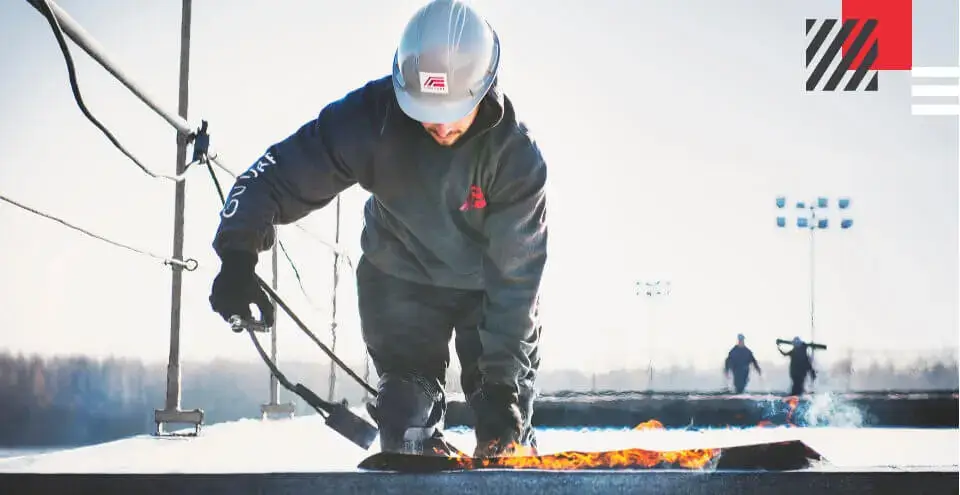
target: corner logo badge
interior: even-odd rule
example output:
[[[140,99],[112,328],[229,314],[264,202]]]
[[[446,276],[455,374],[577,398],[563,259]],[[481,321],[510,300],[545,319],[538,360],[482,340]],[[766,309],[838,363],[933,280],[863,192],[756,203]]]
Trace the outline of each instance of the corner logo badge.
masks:
[[[806,75],[805,88],[807,92],[861,91],[866,92],[879,92],[879,71],[909,71],[911,80],[911,114],[917,116],[960,116],[960,66],[920,67],[913,65],[912,25],[913,21],[912,0],[841,0],[841,13],[839,18],[805,19],[806,44]]]
[[[912,0],[842,0],[840,18],[805,19],[805,30],[807,39],[806,54],[806,91],[860,91],[875,92],[879,90],[879,71],[912,70]]]

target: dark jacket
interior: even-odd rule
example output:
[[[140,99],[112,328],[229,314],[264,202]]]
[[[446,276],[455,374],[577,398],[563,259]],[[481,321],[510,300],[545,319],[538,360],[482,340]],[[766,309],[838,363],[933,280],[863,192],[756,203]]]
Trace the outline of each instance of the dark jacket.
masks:
[[[532,367],[528,356],[539,332],[536,319],[541,277],[546,259],[547,230],[545,188],[547,167],[535,142],[516,115],[509,99],[495,86],[481,104],[481,110],[470,130],[452,147],[438,146],[422,127],[399,110],[389,76],[370,82],[324,107],[317,117],[284,140],[271,146],[236,182],[221,213],[221,220],[214,242],[215,251],[234,250],[256,252],[270,249],[274,241],[274,225],[291,223],[330,203],[337,194],[356,183],[372,194],[365,206],[361,245],[365,257],[382,271],[407,280],[444,287],[486,291],[480,332],[484,353],[479,363],[486,380],[513,384]]]
[[[781,354],[790,358],[789,371],[791,377],[804,377],[809,373],[811,377],[815,377],[816,373],[812,365],[808,352],[808,347],[805,345],[799,345],[794,347],[789,351],[785,352],[780,350]]]
[[[741,374],[746,375],[749,371],[749,367],[751,364],[759,371],[759,366],[751,350],[745,346],[738,346],[733,347],[729,352],[725,362],[725,371],[731,372],[735,374]]]

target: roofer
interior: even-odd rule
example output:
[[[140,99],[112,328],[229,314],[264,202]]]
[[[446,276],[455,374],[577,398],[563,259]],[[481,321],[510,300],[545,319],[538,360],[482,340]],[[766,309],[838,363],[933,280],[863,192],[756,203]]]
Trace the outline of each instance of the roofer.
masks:
[[[725,361],[724,372],[729,376],[732,372],[735,391],[735,393],[739,394],[743,393],[748,382],[749,378],[749,373],[751,364],[755,368],[758,374],[763,374],[751,350],[745,344],[745,336],[742,334],[737,334],[737,344],[731,348]]]
[[[795,336],[790,343],[792,347],[789,351],[785,351],[779,347],[784,341],[778,340],[778,351],[783,355],[790,357],[789,372],[792,386],[790,396],[799,396],[804,393],[806,377],[809,373],[811,380],[816,380],[816,372],[812,365],[811,359],[807,349],[814,346],[825,348],[825,346],[815,344],[811,345],[802,341],[799,336]]]
[[[502,51],[497,33],[473,8],[458,0],[433,0],[415,12],[404,29],[393,62],[392,74],[369,82],[324,107],[315,118],[283,140],[268,147],[264,155],[237,179],[225,204],[213,245],[222,263],[209,297],[212,308],[227,320],[234,314],[251,319],[250,304],[257,304],[264,322],[272,325],[274,315],[268,298],[253,275],[259,252],[270,249],[275,241],[275,226],[291,223],[329,204],[341,192],[356,183],[372,194],[364,208],[365,222],[361,237],[362,254],[356,273],[362,336],[379,378],[378,395],[372,413],[379,426],[382,451],[424,453],[446,448],[440,428],[446,408],[444,389],[452,334],[462,371],[461,385],[476,416],[477,456],[509,455],[522,445],[536,451],[531,419],[539,360],[538,300],[547,247],[545,188],[547,169],[538,147],[497,83]]]

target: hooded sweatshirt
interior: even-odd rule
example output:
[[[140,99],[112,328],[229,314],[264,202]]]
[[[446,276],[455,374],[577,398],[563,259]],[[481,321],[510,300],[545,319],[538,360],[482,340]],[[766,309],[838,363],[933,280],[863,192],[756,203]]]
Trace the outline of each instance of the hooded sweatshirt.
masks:
[[[531,372],[531,354],[540,339],[537,312],[541,278],[546,260],[547,234],[545,185],[547,168],[537,144],[515,113],[512,103],[495,84],[483,100],[473,126],[450,148],[438,145],[419,123],[406,116],[397,104],[389,75],[369,82],[324,107],[317,117],[283,140],[274,144],[235,182],[225,204],[213,245],[218,254],[231,250],[256,253],[271,249],[275,239],[275,226],[292,223],[329,204],[341,192],[355,183],[372,194],[365,205],[361,245],[364,257],[382,271],[402,279],[435,286],[484,291],[483,316],[479,330],[483,352],[478,364],[485,382],[517,386],[519,379]]]

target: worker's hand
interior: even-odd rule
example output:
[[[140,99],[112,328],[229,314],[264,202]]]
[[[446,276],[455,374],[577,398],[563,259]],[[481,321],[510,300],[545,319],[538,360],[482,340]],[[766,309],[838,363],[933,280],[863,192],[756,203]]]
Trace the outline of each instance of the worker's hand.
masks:
[[[474,456],[479,457],[493,457],[513,454],[518,446],[523,426],[522,416],[519,407],[518,393],[512,387],[501,385],[484,385],[470,397],[469,402],[476,416],[476,434],[477,444]]]
[[[273,307],[269,298],[259,285],[255,272],[257,257],[256,253],[251,253],[236,251],[229,251],[221,254],[221,270],[214,280],[209,299],[212,309],[219,314],[225,321],[229,321],[231,316],[237,315],[247,320],[253,319],[250,308],[251,303],[257,305],[261,315],[262,322],[267,326],[273,326],[275,317]],[[243,329],[234,329],[239,332]]]

